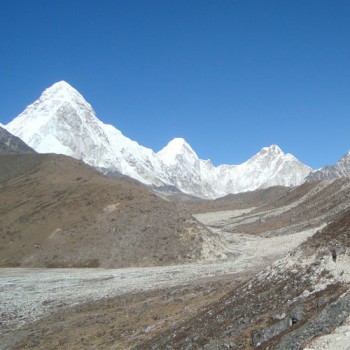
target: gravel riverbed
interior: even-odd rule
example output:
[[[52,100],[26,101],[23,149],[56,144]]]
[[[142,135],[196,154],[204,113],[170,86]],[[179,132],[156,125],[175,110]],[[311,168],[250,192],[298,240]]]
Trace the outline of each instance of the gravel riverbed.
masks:
[[[130,293],[190,284],[199,279],[203,279],[230,274],[237,274],[257,272],[273,261],[286,254],[319,229],[315,228],[310,230],[292,234],[268,238],[243,234],[231,234],[229,238],[223,229],[216,229],[218,233],[222,233],[226,243],[226,259],[214,262],[205,262],[185,265],[154,267],[113,269],[43,269],[21,268],[6,268],[0,269],[0,304],[1,326],[0,335],[10,332],[29,322],[32,322],[63,307],[71,306],[81,303]],[[202,214],[198,219],[209,225],[236,215],[242,215],[241,211],[210,213],[206,216]]]

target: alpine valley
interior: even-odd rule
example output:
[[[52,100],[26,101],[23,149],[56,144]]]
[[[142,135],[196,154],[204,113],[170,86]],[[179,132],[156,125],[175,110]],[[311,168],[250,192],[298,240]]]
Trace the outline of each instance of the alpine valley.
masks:
[[[152,150],[142,146],[125,136],[112,125],[107,125],[97,118],[93,109],[80,93],[66,82],[61,81],[46,89],[39,98],[12,121],[4,127],[12,134],[18,137],[39,153],[54,153],[66,155],[81,160],[106,174],[112,175],[123,174],[161,191],[180,191],[187,194],[203,198],[217,198],[232,193],[245,192],[277,185],[290,187],[302,184],[313,169],[302,163],[292,155],[283,153],[281,149],[275,145],[261,149],[257,154],[247,161],[238,165],[221,165],[215,168],[210,160],[201,160],[188,143],[183,138],[176,138],[170,141],[163,149],[156,153]]]
[[[175,138],[157,153],[129,139],[113,126],[104,124],[79,92],[63,81],[53,85],[9,124],[0,126],[0,350],[122,349],[197,350],[250,349],[255,350],[349,350],[350,316],[350,152],[335,165],[314,171],[275,145],[264,148],[243,164],[214,166],[209,160],[201,160],[185,139]]]

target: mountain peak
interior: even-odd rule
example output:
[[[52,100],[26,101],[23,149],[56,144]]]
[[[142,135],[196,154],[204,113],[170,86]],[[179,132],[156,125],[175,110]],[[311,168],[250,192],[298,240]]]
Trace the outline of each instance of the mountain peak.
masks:
[[[280,154],[284,154],[284,153],[278,145],[277,145],[274,144],[267,147],[263,147],[260,152],[261,153],[267,153],[279,155]]]
[[[48,89],[52,88],[69,89],[74,89],[69,83],[63,80],[59,81],[55,83],[50,87]]]
[[[191,148],[190,146],[184,138],[175,138],[171,140],[166,147],[170,147],[175,150],[178,150],[184,148],[182,147],[187,147]]]
[[[20,138],[29,145],[39,152],[62,153],[70,156],[74,155],[80,159],[79,148],[81,148],[81,143],[88,142],[83,140],[85,134],[87,136],[87,129],[92,134],[94,129],[98,129],[99,120],[97,119],[91,106],[78,91],[65,81],[59,81],[46,89],[35,102],[30,105],[18,116],[12,121],[6,125],[6,129],[11,133]]]
[[[184,155],[189,156],[192,158],[198,159],[197,155],[190,145],[187,143],[185,139],[181,138],[174,138],[161,150],[156,154],[165,162],[168,163],[172,163],[176,162],[176,159],[178,155]]]
[[[22,132],[32,134],[39,131],[46,124],[51,123],[60,116],[68,117],[68,114],[70,114],[70,117],[77,114],[85,114],[81,111],[86,110],[93,112],[91,106],[78,91],[65,81],[59,81],[44,90],[38,99],[32,104],[27,107],[22,113],[6,126],[9,131],[17,136],[25,138]],[[23,125],[30,122],[31,124],[32,131],[24,130],[28,129]],[[76,113],[72,113],[68,113],[68,109],[72,112],[73,109]],[[28,143],[29,139],[24,141]]]
[[[68,83],[67,82],[62,80],[62,81],[57,82],[52,85],[46,89],[44,91],[40,97],[40,100],[44,100],[48,99],[53,100],[58,100],[65,101],[75,99],[81,100],[82,99],[85,101],[82,95],[74,88]]]
[[[242,192],[275,185],[292,186],[302,183],[311,169],[289,154],[284,154],[278,146],[274,145],[262,148],[259,153],[246,162],[240,165],[230,165],[215,167],[208,161],[201,160],[184,138],[174,138],[161,150],[157,153],[140,145],[126,137],[117,129],[100,121],[91,106],[78,91],[65,81],[59,81],[48,88],[43,92],[39,99],[25,109],[22,113],[5,127],[8,131],[20,138],[39,153],[58,153],[71,156],[109,173],[117,172],[134,178],[148,185],[159,186],[175,186],[184,192],[197,196],[213,198],[230,193]]]

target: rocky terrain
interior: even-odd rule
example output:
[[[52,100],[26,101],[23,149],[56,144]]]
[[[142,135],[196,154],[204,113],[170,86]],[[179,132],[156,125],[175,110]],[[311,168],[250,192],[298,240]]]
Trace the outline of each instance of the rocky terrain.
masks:
[[[311,222],[308,211],[303,216],[298,214],[305,203],[314,204],[313,213],[317,212],[320,216],[314,215],[318,222],[330,223],[312,235],[302,244],[285,257],[276,261],[245,283],[232,290],[216,302],[202,308],[194,317],[179,323],[174,327],[140,344],[135,348],[166,349],[223,349],[227,348],[240,349],[300,349],[307,347],[317,349],[327,348],[332,349],[346,349],[349,343],[344,340],[350,334],[345,331],[350,313],[350,251],[349,247],[350,229],[350,213],[348,209],[341,211],[343,203],[335,194],[340,191],[345,196],[348,192],[348,182],[338,181],[329,184],[321,183],[314,185],[307,195],[300,196],[301,189],[296,189],[297,193],[284,198],[273,206],[284,204],[279,210],[279,216],[292,210],[296,220],[293,225],[283,225],[283,218],[276,228],[276,208],[269,213],[268,207],[262,208],[241,217],[245,221],[250,221],[260,212],[266,220],[264,229],[253,223],[237,225],[237,217],[225,227],[232,228],[232,232],[241,232],[243,228],[254,234],[273,236],[277,234],[288,235],[303,224],[314,225],[316,220]],[[343,336],[315,339],[325,333],[338,332],[343,327]],[[322,209],[322,200],[330,206],[327,212]],[[222,226],[229,218],[223,218],[218,226]],[[256,249],[260,249],[260,245],[256,244]],[[327,194],[331,197],[326,202]],[[276,250],[271,247],[271,253]]]
[[[336,344],[338,349],[344,343],[350,311],[349,286],[350,280],[349,229],[350,199],[350,179],[309,182],[297,187],[275,187],[237,194],[210,201],[184,195],[169,188],[164,200],[151,192],[143,185],[124,176],[110,178],[79,161],[65,156],[32,154],[0,154],[0,281],[1,349],[129,349],[285,349],[320,348]]]
[[[215,243],[215,257],[206,249],[214,247],[214,243],[202,247],[201,259],[191,258],[179,259],[182,265],[131,268],[114,270],[96,269],[4,269],[0,271],[1,320],[2,324],[1,343],[3,349],[212,349],[347,349],[348,323],[350,312],[349,286],[350,280],[350,253],[349,249],[350,215],[350,181],[342,179],[334,181],[309,183],[293,188],[273,188],[226,198],[221,200],[200,203],[196,201],[184,205],[187,209],[181,210],[173,204],[161,201],[183,213],[190,209],[197,213],[193,216],[187,214],[206,235],[205,241]],[[135,186],[140,191],[139,185],[131,182],[130,186]],[[155,202],[159,199],[147,192]],[[157,265],[155,260],[148,265]]]
[[[93,269],[53,269],[3,269],[0,280],[3,308],[0,312],[3,316],[3,343],[9,348],[21,349],[26,343],[39,349],[54,349],[64,345],[74,349],[93,344],[100,348],[127,348],[150,336],[165,330],[183,319],[195,314],[197,309],[221,297],[235,286],[240,284],[253,276],[264,267],[285,254],[315,232],[316,229],[292,235],[267,238],[240,235],[234,240],[226,240],[225,257],[221,261],[200,263],[167,267],[135,268],[113,270]],[[229,216],[238,218],[243,214],[240,210],[205,214],[201,214],[198,218],[206,223],[215,225]],[[91,316],[95,321],[85,321]],[[256,250],[257,244],[261,249]],[[63,321],[57,323],[58,318]]]

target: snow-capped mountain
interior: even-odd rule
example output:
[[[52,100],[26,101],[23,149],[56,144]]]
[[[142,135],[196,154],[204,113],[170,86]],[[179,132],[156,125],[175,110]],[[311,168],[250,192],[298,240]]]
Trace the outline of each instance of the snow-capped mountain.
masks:
[[[149,185],[163,185],[162,181],[158,179],[159,168],[162,166],[153,151],[142,146],[126,137],[118,130],[111,125],[104,124],[97,118],[93,109],[83,96],[66,82],[62,81],[45,90],[39,99],[25,109],[22,113],[6,126],[7,130],[20,138],[40,153],[53,153],[64,154],[79,159],[97,168],[120,172]]]
[[[239,165],[223,165],[216,167],[208,160],[201,160],[190,146],[184,139],[176,138],[157,153],[140,145],[125,136],[112,125],[106,125],[97,118],[91,106],[78,91],[65,82],[61,81],[46,89],[37,101],[30,105],[17,117],[4,127],[10,132],[20,138],[38,152],[43,153],[58,153],[71,156],[109,173],[118,172],[131,177],[151,186],[175,186],[180,190],[186,193],[202,197],[214,198],[228,194],[252,190],[277,185],[291,186],[301,184],[312,169],[301,163],[292,155],[283,153],[279,147],[274,145],[263,149],[257,154],[246,162]]]
[[[239,165],[223,165],[216,167],[208,160],[201,160],[186,141],[180,138],[173,140],[157,154],[170,170],[169,177],[172,184],[184,192],[193,194],[193,191],[205,193],[209,197],[215,197],[227,195],[229,193],[235,193],[253,190],[277,185],[288,186],[298,185],[304,182],[305,178],[310,172],[311,168],[303,164],[290,154],[284,154],[278,146],[274,145],[264,148],[257,154],[246,162]]]
[[[219,173],[217,178],[226,178],[224,191],[227,193],[236,193],[259,188],[265,188],[278,185],[283,186],[293,186],[302,184],[312,169],[301,162],[290,154],[285,154],[276,144],[269,147],[264,147],[254,156],[244,163],[236,166],[231,166],[223,165],[218,167]]]
[[[335,165],[331,166],[327,166],[313,172],[307,177],[307,181],[328,180],[345,177],[350,177],[350,151],[349,150]]]

